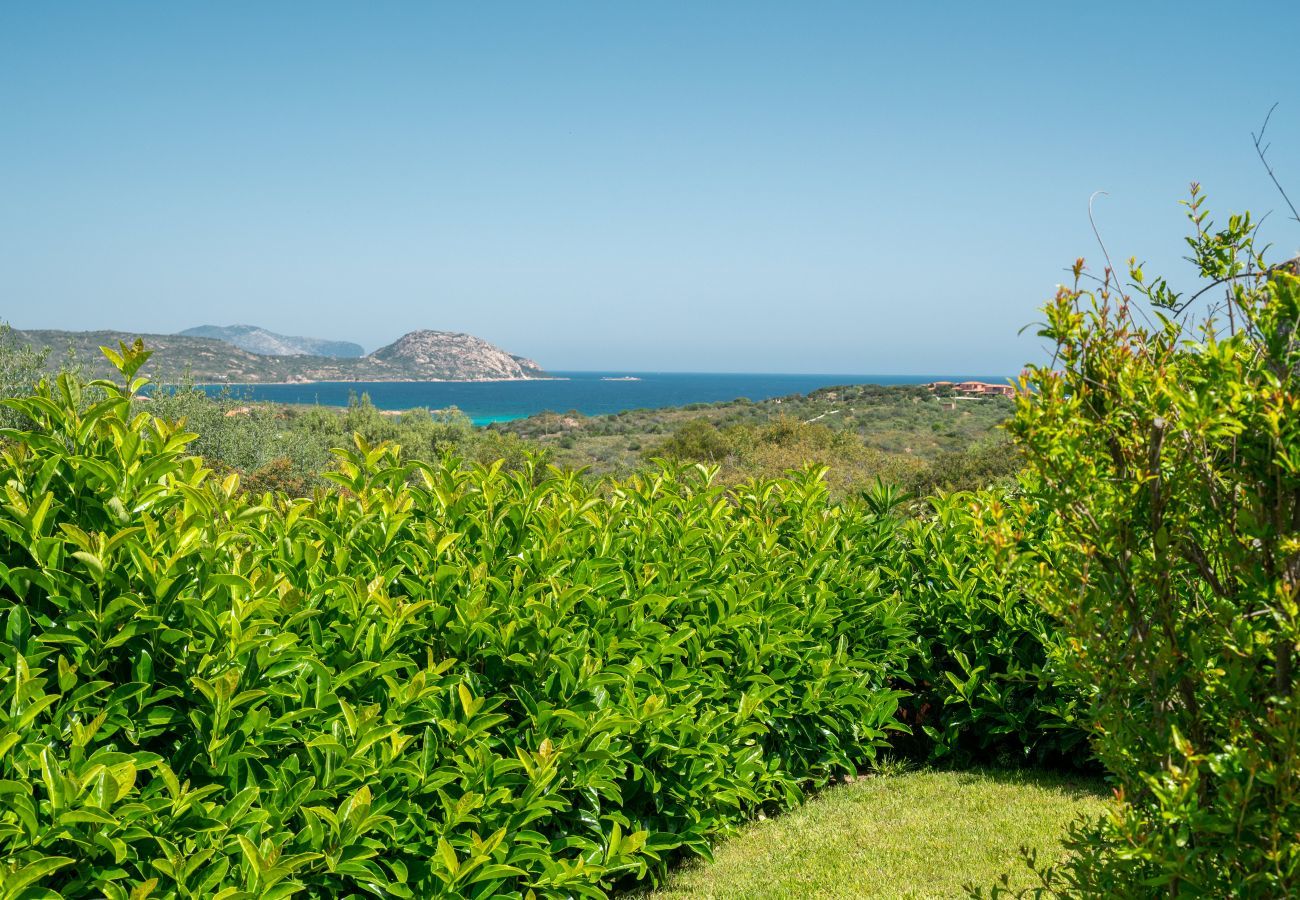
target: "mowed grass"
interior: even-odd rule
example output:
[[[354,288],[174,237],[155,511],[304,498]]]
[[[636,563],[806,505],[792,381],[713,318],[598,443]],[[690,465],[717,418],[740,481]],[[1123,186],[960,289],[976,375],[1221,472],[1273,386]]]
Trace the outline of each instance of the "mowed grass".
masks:
[[[716,849],[714,864],[695,862],[676,872],[662,889],[646,896],[655,900],[694,900],[738,898],[948,898],[967,896],[963,884],[993,885],[1005,871],[1011,873],[1013,886],[1025,887],[1034,882],[1018,851],[1022,845],[1038,849],[1040,862],[1062,856],[1061,840],[1068,824],[1081,814],[1097,815],[1104,808],[1103,782],[1085,777],[1016,771],[922,772],[866,778],[827,790],[799,809],[780,817],[755,823]]]

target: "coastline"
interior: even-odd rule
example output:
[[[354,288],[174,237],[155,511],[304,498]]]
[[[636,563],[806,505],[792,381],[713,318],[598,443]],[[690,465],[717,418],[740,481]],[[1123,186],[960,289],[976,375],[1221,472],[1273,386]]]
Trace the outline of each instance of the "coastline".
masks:
[[[414,409],[440,410],[455,407],[479,425],[525,417],[548,411],[563,415],[569,410],[587,416],[610,415],[629,410],[669,408],[698,404],[723,403],[742,398],[756,402],[855,384],[910,385],[922,390],[935,376],[895,375],[697,373],[593,372],[559,371],[554,376],[468,381],[354,381],[274,382],[252,381],[195,383],[195,387],[211,396],[225,395],[240,403],[265,403],[288,406],[346,408],[352,396],[368,395],[373,406],[382,411],[402,412]],[[631,376],[638,381],[620,380]]]
[[[473,384],[568,381],[573,380],[567,376],[545,377],[465,379],[386,379],[382,378],[364,381],[358,380],[306,380],[284,381],[193,381],[194,387],[225,387],[291,386],[326,385],[383,384]]]

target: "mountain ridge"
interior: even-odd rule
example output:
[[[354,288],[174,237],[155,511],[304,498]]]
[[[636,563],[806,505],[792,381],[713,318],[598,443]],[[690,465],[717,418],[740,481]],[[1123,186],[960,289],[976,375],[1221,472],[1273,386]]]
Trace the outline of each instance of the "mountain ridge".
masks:
[[[270,356],[319,356],[335,358],[359,358],[365,355],[364,348],[353,342],[284,335],[254,325],[239,324],[229,326],[201,325],[178,332],[182,336],[211,338],[224,341],[254,354]]]

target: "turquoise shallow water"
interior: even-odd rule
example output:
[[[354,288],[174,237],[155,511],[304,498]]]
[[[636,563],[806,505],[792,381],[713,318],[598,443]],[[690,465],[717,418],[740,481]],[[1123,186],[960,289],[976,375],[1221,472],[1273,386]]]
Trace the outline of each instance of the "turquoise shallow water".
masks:
[[[213,395],[228,390],[237,398],[255,401],[345,406],[352,395],[365,393],[379,409],[400,410],[421,407],[440,410],[455,405],[477,424],[512,420],[545,411],[564,412],[575,411],[589,416],[642,408],[655,408],[747,398],[754,401],[809,392],[823,387],[851,384],[915,384],[938,380],[961,380],[969,378],[1001,382],[1006,376],[970,375],[897,375],[557,372],[554,379],[495,382],[327,382],[299,385],[206,386]]]

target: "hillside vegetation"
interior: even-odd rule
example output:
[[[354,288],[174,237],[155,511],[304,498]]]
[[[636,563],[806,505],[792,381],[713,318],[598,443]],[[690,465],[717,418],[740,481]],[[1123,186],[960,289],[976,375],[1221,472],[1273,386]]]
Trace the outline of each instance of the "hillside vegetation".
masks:
[[[550,461],[564,468],[583,468],[595,474],[628,475],[660,457],[719,466],[721,480],[733,483],[755,476],[774,477],[811,463],[826,466],[832,491],[839,496],[866,488],[880,479],[924,496],[939,488],[971,488],[1014,473],[1020,462],[999,428],[1014,409],[1011,400],[999,397],[967,398],[935,393],[923,385],[882,386],[868,384],[830,387],[809,393],[753,402],[746,400],[654,410],[634,410],[589,418],[577,413],[547,413],[488,426],[490,431],[519,436],[546,450]]]
[[[485,463],[500,459],[513,471],[530,458],[588,478],[628,476],[657,469],[660,458],[717,466],[719,483],[736,484],[755,476],[775,478],[808,465],[824,466],[832,495],[837,498],[859,493],[884,479],[921,498],[941,489],[967,489],[1011,480],[1022,462],[1000,427],[1014,406],[1008,399],[990,398],[963,402],[935,397],[923,387],[851,386],[755,403],[740,401],[592,417],[548,413],[478,429],[459,410],[378,411],[362,393],[344,409],[252,403],[175,385],[151,392],[148,408],[161,418],[185,419],[198,437],[190,448],[222,471],[240,472],[243,487],[258,490],[273,486],[301,496],[326,483],[321,474],[330,466],[330,448],[348,444],[356,433],[371,443],[396,441],[409,458],[433,462],[449,456]],[[842,392],[875,398],[840,420],[825,414],[844,405],[834,398]]]
[[[115,373],[98,348],[144,340],[152,350],[147,373],[156,380],[210,384],[263,382],[505,380],[544,377],[544,373],[534,361],[512,355],[479,338],[461,333],[425,330],[411,332],[368,355],[355,358],[304,354],[299,347],[287,356],[248,351],[215,333],[211,336],[138,334],[129,332],[28,330],[11,332],[11,340],[37,351],[47,351],[51,373],[61,366],[74,366],[92,377],[112,377]]]

